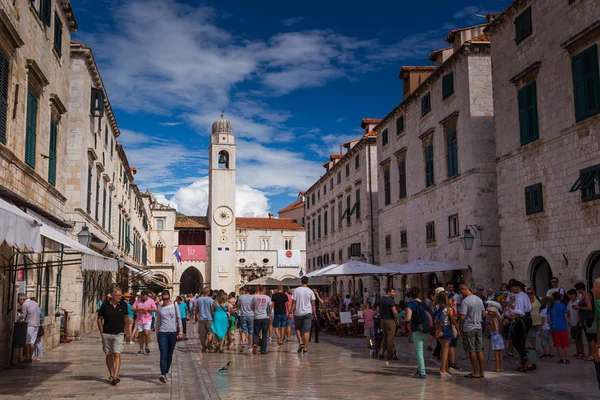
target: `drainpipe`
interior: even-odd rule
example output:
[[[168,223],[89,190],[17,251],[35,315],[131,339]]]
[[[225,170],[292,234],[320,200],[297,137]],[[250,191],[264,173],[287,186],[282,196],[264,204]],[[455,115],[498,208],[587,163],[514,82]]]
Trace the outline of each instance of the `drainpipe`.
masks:
[[[374,229],[373,212],[372,191],[372,187],[371,160],[371,146],[367,143],[367,156],[368,170],[369,190],[369,195],[370,217],[370,230],[371,248],[373,256],[372,259],[372,263],[376,265],[375,258],[374,237],[373,233]]]

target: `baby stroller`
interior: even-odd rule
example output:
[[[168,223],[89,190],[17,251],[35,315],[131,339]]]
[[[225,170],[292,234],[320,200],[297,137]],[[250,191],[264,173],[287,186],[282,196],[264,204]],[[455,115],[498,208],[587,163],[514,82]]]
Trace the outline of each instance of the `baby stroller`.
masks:
[[[371,358],[378,358],[380,347],[381,349],[381,344],[383,340],[383,330],[381,326],[381,319],[379,314],[375,314],[374,317],[375,344],[371,343],[370,354]]]

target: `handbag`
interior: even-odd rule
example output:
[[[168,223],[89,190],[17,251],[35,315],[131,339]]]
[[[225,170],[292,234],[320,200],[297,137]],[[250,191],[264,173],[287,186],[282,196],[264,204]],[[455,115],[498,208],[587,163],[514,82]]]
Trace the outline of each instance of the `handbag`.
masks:
[[[38,330],[37,337],[41,337],[44,336],[45,332],[44,330],[44,326],[42,325],[41,324],[38,328]]]

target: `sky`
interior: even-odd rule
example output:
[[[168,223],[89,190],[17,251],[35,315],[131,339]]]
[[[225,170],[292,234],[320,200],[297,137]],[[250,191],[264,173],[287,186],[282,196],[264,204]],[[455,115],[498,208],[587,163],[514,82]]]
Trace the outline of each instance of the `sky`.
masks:
[[[281,209],[295,200],[299,192],[307,189],[326,172],[322,164],[347,141],[361,137],[361,118],[382,118],[402,101],[402,85],[397,76],[402,65],[432,65],[426,58],[433,50],[450,46],[443,40],[452,29],[484,23],[483,14],[503,10],[511,0],[485,0],[429,1],[426,8],[419,2],[381,1],[313,1],[293,2],[225,0],[203,2],[187,0],[71,0],[80,29],[72,38],[91,46],[121,131],[118,141],[123,144],[130,164],[138,169],[135,179],[142,192],[149,188],[161,203],[169,203],[186,215],[205,215],[208,202],[208,149],[212,124],[223,110],[232,124],[237,150],[236,189],[236,212],[238,216],[263,216]]]

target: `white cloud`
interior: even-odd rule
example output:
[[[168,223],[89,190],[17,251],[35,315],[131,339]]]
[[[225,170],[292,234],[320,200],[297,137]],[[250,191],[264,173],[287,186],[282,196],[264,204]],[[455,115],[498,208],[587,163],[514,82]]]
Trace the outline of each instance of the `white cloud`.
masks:
[[[490,12],[480,4],[476,5],[472,5],[464,7],[453,14],[451,18],[459,20],[467,24],[482,24],[487,22],[484,16]]]
[[[158,123],[162,126],[166,126],[168,127],[177,126],[183,124],[183,122],[165,122],[161,123]]]
[[[285,19],[282,21],[285,26],[289,27],[295,24],[304,20],[304,18],[302,17],[291,17],[293,18],[289,18]]]
[[[347,119],[346,117],[340,117],[341,118],[337,118],[335,121],[336,123],[340,123]]]

